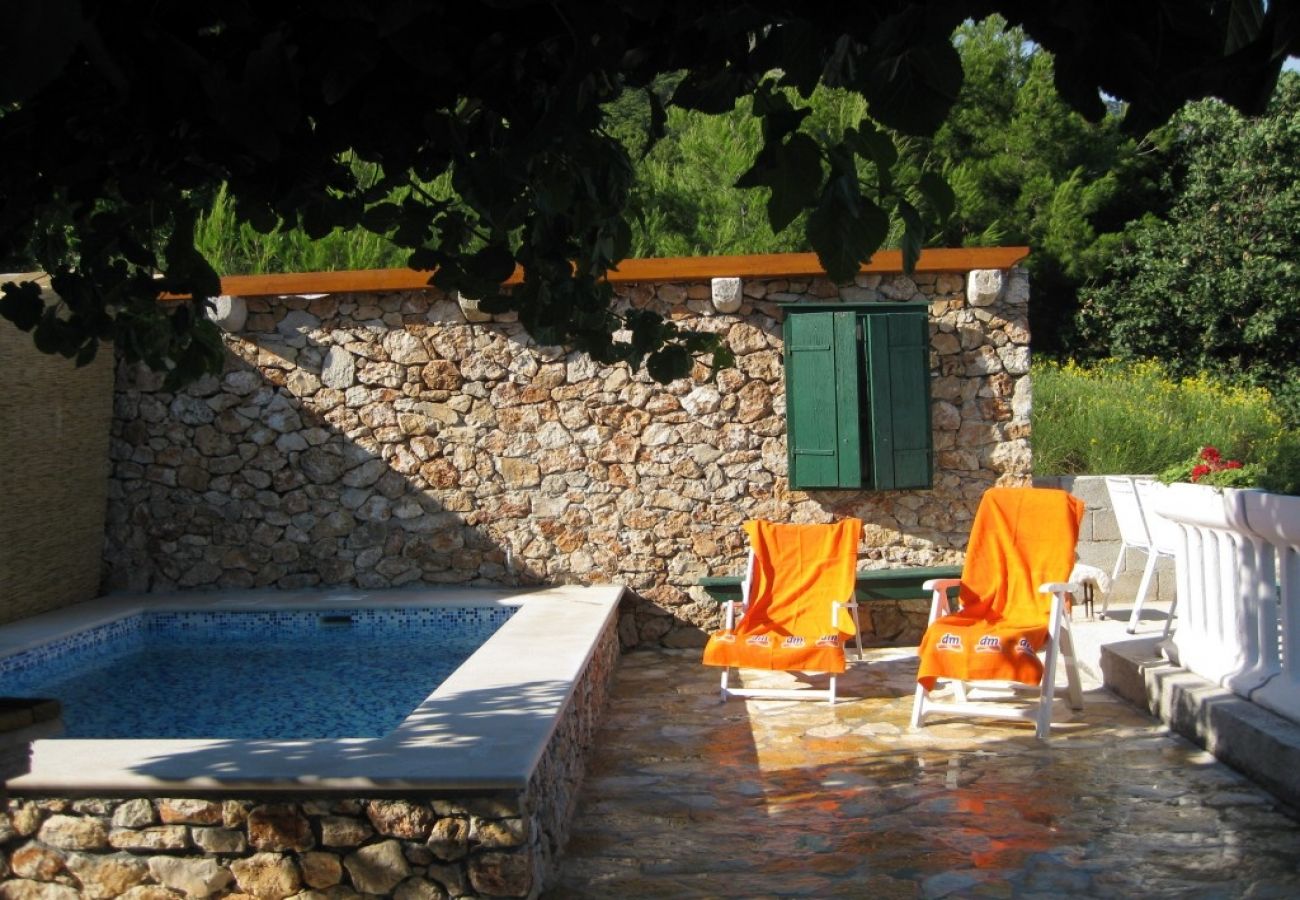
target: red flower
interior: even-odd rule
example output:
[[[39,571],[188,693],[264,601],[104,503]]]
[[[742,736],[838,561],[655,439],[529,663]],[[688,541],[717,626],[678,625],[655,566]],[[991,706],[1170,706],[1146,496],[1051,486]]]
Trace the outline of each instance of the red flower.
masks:
[[[1242,463],[1237,460],[1229,460],[1223,463],[1223,469],[1238,469],[1242,468]]]
[[[1198,482],[1201,477],[1209,474],[1212,470],[1210,466],[1203,464],[1198,464],[1191,470],[1191,480],[1193,483]]]
[[[1214,446],[1207,446],[1202,449],[1199,458],[1211,464],[1217,463],[1221,458],[1220,452]]]

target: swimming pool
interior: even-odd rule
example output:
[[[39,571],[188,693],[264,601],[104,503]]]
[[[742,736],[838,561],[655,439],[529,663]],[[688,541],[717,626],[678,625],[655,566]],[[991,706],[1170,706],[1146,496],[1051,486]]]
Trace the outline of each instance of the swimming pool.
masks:
[[[508,591],[462,588],[363,591],[200,593],[106,598],[0,627],[0,662],[59,640],[97,641],[97,628],[128,629],[130,617],[157,613],[298,611],[334,616],[369,610],[427,610],[460,607],[512,609],[506,621],[407,716],[382,736],[305,739],[179,738],[76,738],[37,740],[32,746],[31,771],[7,782],[11,810],[43,839],[77,851],[78,859],[97,872],[91,856],[138,874],[144,884],[165,883],[171,868],[154,868],[153,857],[184,858],[225,886],[273,868],[291,884],[306,884],[306,861],[337,863],[335,877],[369,893],[440,891],[448,894],[535,897],[553,874],[566,838],[585,764],[617,662],[620,585],[600,585]],[[228,703],[248,706],[234,693]]]
[[[0,660],[0,695],[57,697],[62,704],[66,738],[218,738],[251,739],[378,738],[392,731],[519,608],[506,606],[319,610],[142,612]]]

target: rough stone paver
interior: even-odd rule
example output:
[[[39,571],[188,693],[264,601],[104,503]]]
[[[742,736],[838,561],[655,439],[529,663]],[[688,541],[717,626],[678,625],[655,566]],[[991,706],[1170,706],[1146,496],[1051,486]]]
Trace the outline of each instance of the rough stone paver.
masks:
[[[640,651],[625,655],[588,771],[560,879],[547,898],[810,897],[1300,897],[1300,824],[1279,810],[1270,795],[1095,684],[1085,682],[1087,706],[1044,745],[1034,738],[1029,724],[951,719],[910,734],[908,727],[917,658],[908,650],[875,650],[865,662],[854,662],[840,684],[849,699],[832,707],[816,702],[717,700],[717,673],[698,664],[699,651]],[[753,675],[747,683],[796,682],[794,675]]]

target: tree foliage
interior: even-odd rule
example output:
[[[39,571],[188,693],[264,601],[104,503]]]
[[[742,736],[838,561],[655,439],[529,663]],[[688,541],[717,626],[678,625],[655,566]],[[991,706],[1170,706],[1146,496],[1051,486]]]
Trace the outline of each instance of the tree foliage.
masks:
[[[941,125],[961,87],[961,66],[949,36],[961,21],[999,11],[1056,56],[1056,86],[1074,108],[1096,119],[1105,112],[1100,90],[1129,101],[1128,120],[1138,130],[1165,119],[1188,98],[1216,93],[1245,110],[1259,109],[1300,29],[1291,5],[1250,0],[1081,5],[1071,0],[884,2],[845,5],[616,0],[597,5],[568,0],[249,2],[163,4],[98,0],[46,0],[9,9],[0,56],[0,260],[34,261],[49,272],[62,304],[45,309],[29,284],[4,285],[0,314],[34,333],[38,347],[88,361],[104,338],[180,382],[220,365],[220,342],[199,311],[220,290],[216,272],[193,244],[196,222],[224,183],[240,220],[263,232],[291,222],[312,238],[359,225],[407,249],[409,266],[432,271],[435,284],[483,298],[484,309],[513,309],[537,341],[569,345],[607,363],[645,364],[656,379],[681,377],[700,353],[725,364],[726,352],[715,336],[687,333],[654,316],[616,317],[603,274],[629,252],[632,167],[626,148],[606,129],[605,105],[628,87],[649,91],[648,142],[662,131],[668,106],[721,114],[745,97],[763,143],[739,183],[769,189],[766,211],[775,231],[803,216],[805,233],[833,277],[846,278],[886,238],[892,219],[900,222],[905,259],[914,259],[926,229],[914,192],[943,194],[934,176],[901,186],[888,175],[896,149],[866,120],[846,128],[838,138],[806,132],[807,99],[820,84],[864,97],[872,120],[905,134],[930,135]],[[158,291],[193,295],[192,303],[158,306]],[[519,265],[523,283],[506,296],[498,285]],[[452,196],[431,194],[422,187],[445,177]],[[677,80],[667,99],[654,90],[666,74]],[[376,167],[376,179],[359,179],[355,161]]]
[[[949,117],[932,138],[909,140],[903,156],[940,167],[955,194],[955,211],[934,240],[944,246],[1029,245],[1034,251],[1026,262],[1035,290],[1030,312],[1036,352],[1056,354],[1069,347],[1078,288],[1103,267],[1114,234],[1128,221],[1159,202],[1154,169],[1135,138],[1121,130],[1121,111],[1113,104],[1099,122],[1089,122],[1062,100],[1055,87],[1052,55],[1029,41],[1023,29],[1009,27],[997,16],[960,27],[955,37],[965,73],[963,88]]]
[[[1285,72],[1266,116],[1251,119],[1212,99],[1194,104],[1177,116],[1163,134],[1168,189],[1173,199],[1166,216],[1147,215],[1125,231],[1123,245],[1100,282],[1086,292],[1080,323],[1095,350],[1125,357],[1150,357],[1165,360],[1179,375],[1207,370],[1279,391],[1293,419],[1300,421],[1300,218],[1300,75]]]

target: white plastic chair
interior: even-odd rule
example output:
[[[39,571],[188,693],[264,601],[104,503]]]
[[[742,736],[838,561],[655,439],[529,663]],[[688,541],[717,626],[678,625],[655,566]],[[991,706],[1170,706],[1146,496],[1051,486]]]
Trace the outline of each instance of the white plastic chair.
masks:
[[[1150,583],[1158,558],[1162,557],[1171,559],[1175,557],[1180,537],[1179,527],[1156,511],[1160,496],[1167,490],[1167,485],[1150,479],[1137,479],[1135,483],[1151,542],[1143,577],[1127,631],[1134,632],[1139,618],[1141,606]],[[1177,599],[1176,595],[1170,606],[1164,629],[1164,636],[1168,637],[1173,622]]]
[[[1127,633],[1134,633],[1140,620],[1141,609],[1150,586],[1158,556],[1173,556],[1171,544],[1167,550],[1157,548],[1152,533],[1156,516],[1150,503],[1143,503],[1142,492],[1151,493],[1158,484],[1149,480],[1138,481],[1128,476],[1106,476],[1105,483],[1120,533],[1121,547],[1111,574],[1112,584],[1125,567],[1128,550],[1141,550],[1147,557],[1127,629]],[[1107,592],[1100,615],[1105,618],[1112,593]],[[1165,533],[1161,524],[1162,538]],[[1168,524],[1162,517],[1160,522]]]

